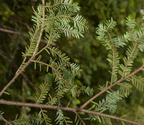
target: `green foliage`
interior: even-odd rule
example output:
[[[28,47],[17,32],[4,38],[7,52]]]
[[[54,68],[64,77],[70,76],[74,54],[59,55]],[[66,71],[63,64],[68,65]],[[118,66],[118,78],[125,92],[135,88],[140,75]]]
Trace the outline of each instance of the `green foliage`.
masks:
[[[95,115],[89,115],[89,119],[93,121],[94,121],[98,120],[99,122],[100,123],[104,125],[112,125],[111,119],[110,118],[102,117]]]
[[[92,96],[94,91],[92,87],[91,89],[88,85],[86,88],[86,86],[82,86],[81,88],[82,92],[86,93],[87,95]]]
[[[131,83],[132,81],[133,86],[137,88],[138,90],[143,91],[144,91],[144,86],[143,82],[144,84],[144,80],[142,76],[137,76],[136,75],[132,76],[129,80],[130,80]]]
[[[132,87],[132,85],[131,84],[126,82],[121,82],[123,83],[119,84],[120,88],[119,87],[120,94],[121,92],[123,96],[128,97],[131,91]]]
[[[80,120],[76,114],[74,121],[75,125],[82,125],[81,121]]]
[[[50,89],[52,82],[53,77],[52,76],[51,74],[47,74],[44,79],[44,83],[42,84],[40,84],[39,89],[40,87],[40,92],[37,92],[36,95],[36,103],[40,104],[41,102],[42,104],[45,99],[48,93],[48,92]]]
[[[142,107],[138,107],[138,111],[136,115],[136,121],[143,123],[144,119],[144,109]]]
[[[99,40],[103,41],[103,44],[107,50],[109,50],[108,57],[107,61],[108,59],[110,66],[114,69],[111,72],[111,84],[115,82],[116,80],[117,82],[117,75],[119,63],[119,56],[117,50],[117,49],[119,46],[123,46],[123,43],[120,42],[121,38],[120,40],[118,36],[118,38],[114,38],[114,36],[110,35],[114,33],[112,31],[116,25],[116,22],[112,19],[108,21],[104,24],[105,25],[101,24],[99,25],[99,29],[97,30],[97,34],[100,35],[96,38]],[[119,41],[116,41],[117,40]]]
[[[64,117],[63,112],[60,108],[57,112],[56,124],[63,125],[64,121]]]
[[[72,0],[55,0],[52,2],[48,2],[45,4],[39,4],[36,10],[33,7],[34,15],[31,17],[34,24],[29,33],[30,45],[26,47],[25,53],[23,53],[24,60],[14,76],[16,77],[24,71],[31,62],[34,63],[34,67],[35,71],[43,75],[45,80],[40,80],[35,83],[36,87],[39,86],[35,93],[35,99],[24,100],[28,102],[31,101],[35,101],[36,105],[40,106],[40,110],[36,111],[31,111],[33,115],[26,115],[30,113],[30,111],[28,111],[20,117],[10,122],[15,125],[19,124],[22,125],[40,125],[44,124],[48,125],[55,124],[64,125],[77,124],[75,125],[99,123],[105,125],[109,125],[116,124],[110,119],[115,119],[121,121],[123,125],[125,121],[126,122],[130,123],[125,120],[119,118],[115,118],[112,114],[118,114],[118,105],[120,101],[129,96],[133,89],[135,88],[143,92],[144,90],[143,79],[142,74],[137,75],[136,73],[143,70],[143,66],[139,69],[135,70],[134,62],[140,51],[143,52],[144,47],[144,28],[137,28],[135,20],[132,20],[129,16],[126,20],[126,33],[122,35],[118,35],[116,27],[118,24],[112,18],[104,23],[99,25],[96,32],[98,36],[97,35],[97,40],[100,40],[107,51],[108,55],[107,60],[109,63],[110,68],[108,80],[103,79],[107,84],[99,86],[100,92],[98,92],[97,86],[92,88],[89,86],[85,86],[85,80],[82,86],[82,81],[75,78],[80,77],[82,71],[79,66],[75,63],[71,63],[71,58],[65,54],[63,50],[59,47],[58,43],[58,39],[64,37],[68,37],[69,40],[72,40],[72,37],[80,39],[79,38],[84,36],[84,31],[88,29],[87,26],[87,22],[79,13],[78,15],[80,9],[77,3],[73,3]],[[143,123],[143,111],[137,114],[137,122]],[[54,111],[50,112],[42,109],[41,106],[51,106],[50,110],[51,109],[56,109],[56,114]],[[91,104],[80,109],[78,104],[86,103]],[[83,97],[85,93],[89,96],[90,102],[86,101],[87,96]],[[65,113],[65,110],[75,113],[75,115]],[[97,98],[106,91],[105,97]],[[94,70],[89,69],[87,72],[91,75]],[[95,68],[94,63],[90,68]],[[37,66],[39,66],[40,71],[37,70]],[[120,52],[124,49],[124,54]],[[108,4],[111,4],[111,1],[108,1]],[[92,64],[91,60],[87,62]],[[33,72],[29,74],[33,76]],[[35,116],[33,112],[37,112]],[[29,94],[31,97],[32,95],[30,92]],[[0,111],[0,115],[3,116],[1,112]],[[79,54],[78,52],[75,53]]]
[[[113,113],[116,112],[117,106],[117,102],[119,102],[122,98],[127,97],[130,93],[132,87],[131,83],[133,83],[133,87],[135,87],[140,90],[143,91],[143,78],[140,76],[138,77],[133,74],[131,74],[133,66],[134,60],[137,56],[139,51],[140,51],[139,47],[141,47],[141,41],[143,41],[144,35],[143,31],[139,30],[136,30],[136,22],[128,17],[126,20],[127,32],[120,38],[124,38],[123,39],[119,39],[120,37],[115,36],[113,30],[116,24],[112,19],[108,21],[104,24],[100,24],[99,27],[98,31],[97,29],[98,39],[101,40],[104,46],[108,51],[108,59],[111,69],[110,74],[111,72],[111,78],[110,83],[109,81],[110,86],[118,83],[117,79],[119,79],[121,81],[127,80],[126,84],[125,82],[119,84],[120,88],[117,89],[117,91],[108,91],[108,94],[106,95],[106,99],[103,99],[97,104],[96,111],[100,111],[103,112],[108,109],[109,111]],[[127,45],[128,46],[125,53],[126,53],[122,60],[124,61],[122,63],[118,63],[120,62],[119,54],[117,49],[120,47],[123,47]],[[101,89],[103,91],[105,88]],[[108,88],[108,85],[105,87]],[[105,123],[103,124],[107,124],[109,123]],[[119,40],[121,41],[116,41]],[[97,119],[99,118],[94,118]],[[119,72],[119,76],[118,74]]]
[[[65,124],[70,125],[73,123],[69,117],[64,117],[65,121]]]
[[[0,110],[0,115],[1,117],[4,113],[5,112],[1,112]]]
[[[51,119],[48,117],[47,112],[46,110],[42,110],[39,112],[39,116],[41,113],[41,117],[43,117],[43,123],[47,125],[53,125],[51,123]]]
[[[114,91],[116,92],[111,92],[108,94],[107,94],[105,99],[102,99],[102,101],[99,101],[97,108],[96,106],[96,111],[98,111],[102,112],[108,109],[110,112],[115,113],[117,109],[117,102],[119,102],[122,98],[123,97],[120,93],[119,91]]]
[[[128,31],[123,36],[119,37],[113,36],[114,35],[113,31],[112,31],[116,24],[112,19],[106,22],[105,25],[100,24],[99,27],[98,31],[97,29],[98,39],[102,41],[106,49],[109,50],[108,56],[108,60],[112,69],[111,74],[111,84],[115,82],[116,82],[117,78],[117,73],[120,72],[118,73],[122,76],[120,77],[124,77],[130,74],[132,66],[134,60],[137,56],[139,50],[140,50],[139,48],[141,44],[140,44],[141,42],[139,41],[143,41],[143,31],[140,30],[136,31],[135,26],[135,21],[129,18],[127,18],[126,23],[127,29]],[[119,63],[119,53],[117,52],[117,48],[121,47],[125,47],[123,46],[129,43],[130,44],[131,44],[127,49],[125,53],[126,53],[126,55],[123,59],[124,64],[120,64]],[[124,39],[119,39],[122,38]],[[119,68],[121,69],[120,71]],[[119,66],[120,65],[120,67]]]
[[[31,115],[25,116],[24,115],[20,118],[17,119],[17,117],[15,120],[11,121],[13,125],[41,125],[41,124],[43,120],[37,115],[33,115],[35,114]]]

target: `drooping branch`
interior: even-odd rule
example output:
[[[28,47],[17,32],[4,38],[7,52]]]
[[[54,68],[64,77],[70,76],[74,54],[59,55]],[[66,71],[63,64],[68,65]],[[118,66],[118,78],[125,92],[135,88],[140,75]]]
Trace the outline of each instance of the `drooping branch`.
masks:
[[[137,125],[141,125],[143,124],[139,123],[125,119],[120,118],[115,116],[109,115],[102,113],[97,112],[83,109],[77,108],[64,107],[60,108],[65,111],[68,111],[76,113],[77,112],[83,112],[87,114],[91,114],[100,116],[109,118],[114,119],[120,121],[121,121],[132,124]],[[45,105],[41,104],[26,103],[20,102],[8,101],[1,99],[0,102],[0,104],[7,105],[18,106],[31,107],[35,108],[48,109],[58,110],[58,106]]]

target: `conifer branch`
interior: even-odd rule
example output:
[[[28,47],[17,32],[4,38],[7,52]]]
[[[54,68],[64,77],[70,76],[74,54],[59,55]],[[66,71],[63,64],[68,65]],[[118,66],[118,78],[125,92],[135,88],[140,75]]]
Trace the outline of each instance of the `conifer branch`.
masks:
[[[108,109],[112,114],[116,111],[117,107],[116,103],[129,94],[132,86],[127,82],[131,81],[137,89],[143,90],[143,85],[140,83],[144,81],[141,76],[133,76],[140,71],[144,70],[144,64],[139,68],[133,72],[131,71],[133,63],[133,61],[138,53],[139,47],[143,47],[143,43],[142,39],[144,35],[142,29],[139,30],[139,32],[135,32],[135,21],[128,18],[126,24],[129,29],[124,35],[120,37],[116,37],[113,31],[114,27],[116,26],[116,22],[112,19],[108,21],[104,24],[100,24],[97,32],[99,40],[103,41],[105,48],[109,51],[108,58],[109,63],[112,69],[110,82],[107,82],[105,87],[100,86],[100,92],[96,94],[83,104],[80,108],[66,107],[61,106],[66,102],[61,101],[61,98],[65,98],[66,94],[73,96],[68,98],[70,98],[76,102],[77,94],[83,93],[79,90],[84,90],[84,92],[90,96],[93,96],[93,91],[90,87],[82,86],[74,84],[74,78],[79,75],[80,70],[78,65],[70,62],[70,58],[64,53],[56,47],[51,46],[60,36],[63,33],[65,36],[78,38],[83,36],[83,32],[87,29],[87,22],[81,15],[75,14],[79,9],[76,3],[74,5],[71,0],[54,0],[53,5],[51,3],[45,4],[45,0],[42,0],[42,5],[39,5],[35,11],[33,7],[34,15],[32,18],[34,25],[30,32],[30,46],[26,48],[26,53],[23,53],[24,58],[22,63],[18,69],[16,73],[12,79],[0,92],[0,97],[5,91],[31,63],[39,64],[41,70],[41,65],[46,66],[46,71],[48,72],[45,76],[43,83],[39,85],[39,92],[36,92],[35,97],[36,104],[11,101],[7,101],[2,99],[0,100],[0,104],[7,105],[30,107],[36,108],[40,108],[39,117],[40,120],[45,121],[46,124],[51,123],[51,119],[49,119],[47,113],[44,109],[50,109],[57,110],[56,124],[63,124],[64,121],[66,124],[73,123],[69,118],[64,116],[64,111],[69,111],[76,114],[76,118],[77,124],[80,123],[85,124],[83,117],[88,114],[90,120],[99,120],[99,122],[106,124],[106,123],[111,124],[111,119],[117,120],[123,122],[130,123],[128,124],[143,125],[137,122],[102,113]],[[125,46],[127,41],[133,41],[132,46],[128,46],[126,53],[126,57],[123,58],[124,64],[119,65],[120,60],[117,48]],[[40,53],[45,50],[50,57],[48,63],[42,62]],[[105,99],[100,100],[98,104],[92,100],[94,100],[105,92],[108,92]],[[45,35],[45,39],[47,42],[45,46],[41,48],[39,47],[41,43],[43,34]],[[116,91],[111,88],[119,84],[121,85]],[[84,109],[89,103],[93,103],[92,107],[89,107],[89,109]],[[118,79],[117,73],[119,68],[121,68],[119,71],[121,78]],[[10,123],[1,116],[0,117],[5,123]],[[6,31],[7,32],[19,35],[18,33]],[[49,105],[43,104],[44,102]],[[57,102],[57,106],[53,106],[56,104]],[[38,56],[37,60],[35,58]],[[80,113],[84,113],[81,115]],[[140,50],[143,51],[143,49]]]
[[[21,74],[22,76],[28,83],[35,91],[36,89],[36,88],[29,78],[28,78],[26,74],[22,72]],[[4,59],[10,63],[11,63],[11,59],[8,59],[10,58],[6,56],[5,53],[1,52],[0,51],[0,56]],[[13,67],[17,69],[18,69],[18,66],[15,64],[13,64]]]
[[[48,43],[48,44],[36,53],[36,57],[38,55],[46,49],[49,47],[47,46],[49,46],[54,43]]]
[[[71,33],[72,34],[79,34],[79,32],[74,32],[70,30],[64,28],[58,27],[60,28],[54,28],[56,29],[63,30]]]
[[[73,5],[66,3],[56,3],[56,4],[49,6],[45,6],[43,7],[49,8],[54,7],[60,5],[64,5],[73,6]]]
[[[42,7],[43,5],[42,9],[43,15],[42,20],[42,24],[39,38],[34,51],[33,54],[34,58],[35,56],[35,55],[38,49],[39,45],[41,41],[42,36],[44,29],[44,24],[45,20],[44,22],[45,16],[45,10],[44,6],[45,4],[45,0],[42,0]]]
[[[74,112],[78,117],[82,123],[84,125],[86,125],[83,120],[77,112]]]
[[[132,80],[133,79],[140,85],[141,89],[144,88],[144,86],[143,82],[140,81],[140,79],[136,79],[135,77],[131,76]]]
[[[137,125],[143,125],[143,124],[133,121],[132,121],[125,119],[110,115],[109,115],[102,113],[97,112],[83,109],[79,108],[78,109],[74,108],[66,107],[61,107],[62,110],[66,111],[75,112],[73,113],[78,112],[83,112],[87,114],[91,114],[100,116],[109,118],[114,119],[120,121],[121,121],[132,124]],[[58,106],[44,105],[40,104],[26,103],[20,102],[8,101],[0,99],[0,104],[7,105],[18,106],[31,107],[35,108],[48,109],[58,110],[59,107]]]
[[[85,24],[77,20],[70,16],[64,15],[57,15],[57,16],[45,19],[46,20],[51,20],[55,18],[64,17],[65,18],[69,18],[74,21],[78,23],[79,24],[80,24],[88,30],[88,28],[89,27],[85,26]]]
[[[43,62],[35,60],[32,60],[32,62],[37,63],[44,65],[48,67],[51,67],[53,70],[57,72],[57,68],[56,70],[53,66]]]
[[[138,46],[137,41],[134,45],[134,47],[128,58],[126,63],[125,66],[124,70],[122,74],[122,77],[125,77],[125,73],[128,66],[131,60],[131,59],[135,52],[137,48],[137,44]]]
[[[115,49],[113,44],[112,47],[112,51],[111,49],[112,53],[112,64],[111,69],[112,67],[111,75],[111,79],[110,84],[113,84],[111,83],[115,82],[115,77],[117,77],[117,74],[116,69],[117,71],[116,67],[115,67],[117,62],[116,61],[116,54]]]
[[[124,36],[123,38],[118,41],[115,45],[116,46],[117,46],[124,42],[125,40]]]
[[[142,66],[127,76],[118,80],[118,81],[112,84],[101,91],[97,94],[91,98],[80,107],[80,109],[84,109],[90,102],[91,104],[91,100],[92,101],[98,97],[102,94],[109,90],[116,85],[127,79],[131,77],[140,71],[142,71],[144,69],[144,65],[142,65]]]
[[[42,0],[43,6],[43,13],[42,26],[38,41],[37,42],[36,47],[34,51],[32,56],[31,57],[22,68],[19,72],[19,68],[17,71],[15,75],[11,80],[0,92],[0,96],[2,96],[2,95],[7,88],[14,82],[17,78],[26,68],[31,62],[35,57],[36,55],[37,50],[41,41],[42,35],[44,30],[43,26],[44,27],[45,12],[44,4],[44,0]]]

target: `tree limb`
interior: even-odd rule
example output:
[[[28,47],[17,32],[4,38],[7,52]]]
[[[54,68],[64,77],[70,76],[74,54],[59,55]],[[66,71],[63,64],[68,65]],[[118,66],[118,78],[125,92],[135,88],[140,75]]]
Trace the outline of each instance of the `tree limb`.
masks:
[[[100,116],[109,118],[114,119],[120,121],[121,121],[132,124],[137,125],[143,125],[143,124],[135,122],[136,121],[131,121],[126,119],[120,118],[115,116],[109,115],[102,113],[97,112],[83,109],[79,108],[62,107],[62,110],[66,111],[75,112],[73,113],[78,112],[83,112],[87,114],[99,115]],[[49,109],[58,110],[58,106],[47,105],[39,104],[27,103],[19,102],[9,101],[1,99],[0,100],[0,104],[7,105],[18,106],[31,107],[45,109]]]
[[[8,84],[1,90],[0,95],[1,97],[2,95],[7,88],[14,82],[17,78],[27,67],[35,57],[36,55],[36,53],[38,49],[39,45],[41,41],[42,35],[44,30],[44,26],[45,12],[44,4],[44,0],[42,0],[43,8],[43,10],[41,11],[43,11],[42,24],[40,31],[40,33],[36,46],[32,56],[30,58],[22,68],[19,72],[18,70],[20,69],[17,70],[18,72],[17,71],[15,75]]]
[[[32,82],[30,80],[25,73],[22,72],[21,74],[22,76],[29,84],[35,91],[36,89],[36,88]],[[11,62],[9,58],[2,52],[0,50],[0,56],[4,59],[9,62]],[[17,69],[19,67],[15,64],[13,64],[13,67]]]
[[[8,121],[4,118],[5,117],[0,116],[0,119],[3,120],[6,124],[7,125],[13,125]]]
[[[127,76],[123,78],[122,78],[116,82],[112,84],[106,88],[101,91],[97,94],[91,98],[80,107],[82,110],[84,108],[92,101],[102,94],[116,85],[120,83],[126,79],[129,78],[134,75],[140,71],[144,69],[144,65],[142,65],[142,66]]]

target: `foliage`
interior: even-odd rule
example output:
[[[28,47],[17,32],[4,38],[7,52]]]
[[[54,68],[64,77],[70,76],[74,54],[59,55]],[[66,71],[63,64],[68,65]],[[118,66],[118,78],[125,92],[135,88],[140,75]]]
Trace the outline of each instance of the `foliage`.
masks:
[[[140,109],[137,113],[136,120],[132,119],[132,121],[120,118],[122,114],[118,115],[118,111],[119,103],[127,97],[129,97],[134,88],[135,88],[143,92],[144,88],[143,83],[142,71],[144,67],[142,63],[140,68],[134,66],[134,62],[141,50],[143,53],[144,28],[138,28],[135,21],[129,17],[126,20],[126,32],[122,35],[117,35],[115,28],[116,28],[117,24],[112,18],[99,26],[96,31],[98,40],[101,41],[108,54],[107,59],[109,63],[110,69],[108,80],[102,79],[107,83],[99,86],[99,90],[94,87],[84,85],[85,83],[91,85],[93,84],[86,81],[82,86],[82,81],[76,78],[84,75],[85,71],[83,72],[77,64],[71,62],[72,58],[68,57],[58,45],[59,38],[68,37],[69,41],[74,39],[72,37],[78,38],[85,36],[84,31],[88,29],[87,25],[88,25],[87,21],[78,13],[80,9],[77,3],[73,3],[72,0],[56,0],[46,3],[42,0],[42,4],[38,5],[36,11],[33,7],[34,16],[33,14],[32,19],[34,23],[33,28],[30,29],[29,34],[30,45],[25,47],[25,53],[22,53],[24,59],[13,78],[7,85],[3,85],[0,95],[2,95],[2,99],[8,98],[19,102],[7,102],[0,100],[1,104],[24,106],[28,106],[29,108],[21,108],[20,116],[15,118],[15,120],[10,119],[9,122],[3,118],[6,115],[1,112],[1,118],[5,123],[14,124],[32,124],[36,125],[45,124],[61,124],[59,125],[68,124],[93,124],[97,123],[109,125],[117,123],[115,120],[121,121],[122,124],[128,123],[135,124],[143,123],[143,113]],[[25,80],[22,81],[22,86],[17,84],[17,88],[22,87],[22,90],[16,90],[20,92],[16,94],[14,88],[7,88],[15,81],[20,74],[25,73],[34,76],[34,71],[27,72],[30,67],[31,62],[32,63],[36,72],[43,75],[42,78],[34,79],[36,85],[30,84],[34,89],[33,91],[27,84]],[[106,93],[105,97],[99,98],[103,93]],[[37,110],[29,107],[37,107],[40,110]],[[90,68],[87,72],[91,73],[93,72]],[[122,50],[126,53],[124,54],[120,51]],[[17,103],[23,101],[27,103]],[[65,112],[70,110],[70,114]],[[83,98],[85,94],[89,95]],[[34,90],[36,94],[32,94]],[[95,67],[94,64],[90,67]],[[50,110],[55,110],[58,112],[52,111]],[[115,114],[120,117],[114,116]],[[74,50],[80,50],[78,48]]]

